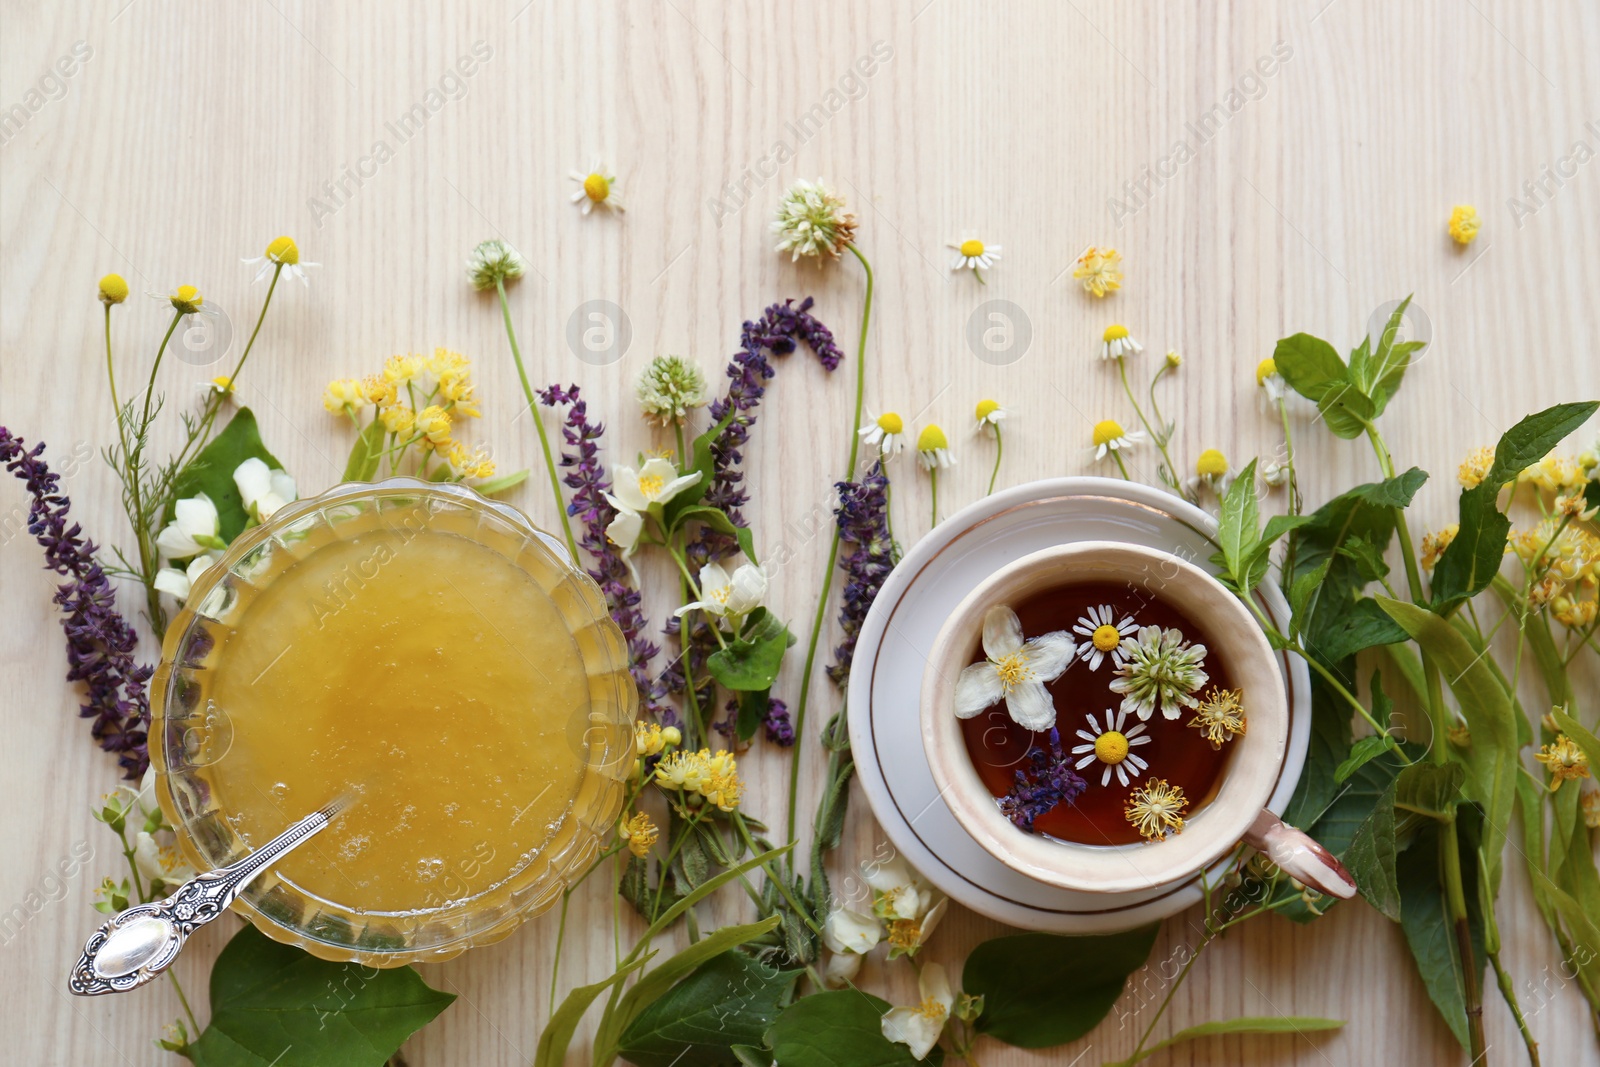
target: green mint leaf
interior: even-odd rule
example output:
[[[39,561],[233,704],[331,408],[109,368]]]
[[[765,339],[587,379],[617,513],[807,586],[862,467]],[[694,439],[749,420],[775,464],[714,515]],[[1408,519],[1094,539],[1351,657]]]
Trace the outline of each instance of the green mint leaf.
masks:
[[[175,501],[205,493],[216,507],[219,515],[219,533],[224,541],[231,542],[251,521],[232,476],[236,468],[247,459],[260,457],[271,469],[282,469],[282,464],[264,447],[255,416],[249,409],[241,407],[229,422],[174,478],[169,499],[163,505],[164,520],[170,523],[175,515]]]
[[[1391,314],[1380,337],[1376,351],[1360,377],[1356,379],[1362,391],[1372,398],[1375,416],[1381,414],[1398,389],[1410,362],[1412,354],[1425,346],[1425,341],[1397,342],[1400,327],[1411,298],[1408,294],[1397,306]],[[1354,378],[1355,356],[1352,356],[1352,374]],[[1364,338],[1362,348],[1366,348],[1368,341]]]
[[[1259,511],[1256,493],[1256,460],[1252,459],[1234,480],[1222,502],[1219,518],[1218,542],[1228,573],[1237,589],[1244,595],[1248,595],[1252,587],[1247,584],[1250,571],[1250,558],[1260,540]]]
[[[347,1067],[382,1067],[412,1033],[423,1027],[453,1002],[456,996],[430,988],[412,968],[377,969],[329,962],[270,939],[248,924],[231,939],[213,965],[210,982],[211,1019],[187,1053],[197,1067],[322,1067],[334,1063]]]
[[[984,941],[966,958],[960,987],[970,995],[984,997],[984,1011],[975,1025],[979,1031],[1002,1042],[1021,1048],[1043,1048],[1064,1044],[1087,1034],[1105,1017],[1123,991],[1127,976],[1145,964],[1159,927],[1151,925],[1121,934],[1077,937],[1046,934],[1021,934]]]
[[[1287,384],[1306,399],[1318,404],[1331,391],[1340,390],[1350,384],[1349,370],[1336,351],[1328,342],[1305,333],[1298,333],[1277,342],[1273,357],[1276,368]]]
[[[908,1067],[919,1062],[936,1066],[943,1063],[944,1050],[936,1046],[925,1060],[916,1060],[905,1045],[887,1040],[881,1032],[881,1017],[892,1007],[880,998],[855,989],[819,993],[803,997],[784,1009],[765,1034],[768,1062],[787,1067]]]

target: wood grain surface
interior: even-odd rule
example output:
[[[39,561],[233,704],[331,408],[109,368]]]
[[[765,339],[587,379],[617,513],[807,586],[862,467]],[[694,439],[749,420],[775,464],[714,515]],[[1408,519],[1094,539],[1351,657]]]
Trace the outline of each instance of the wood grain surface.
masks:
[[[310,287],[281,286],[241,388],[268,441],[307,491],[337,480],[351,435],[318,401],[328,378],[375,371],[386,354],[446,345],[472,355],[487,402],[478,432],[509,470],[538,460],[495,306],[465,283],[463,258],[479,239],[505,237],[532,263],[512,302],[535,380],[581,383],[620,454],[668,443],[635,416],[630,382],[653,354],[690,354],[715,375],[736,346],[739,324],[776,298],[809,295],[853,355],[863,282],[856,264],[793,265],[773,252],[768,219],[790,180],[823,175],[849,198],[879,279],[867,368],[867,405],[945,424],[960,460],[940,488],[947,514],[983,493],[993,446],[970,434],[972,404],[991,395],[1012,409],[1002,484],[1097,469],[1086,447],[1093,420],[1132,417],[1110,369],[1091,358],[1104,325],[1126,322],[1156,359],[1170,347],[1185,357],[1164,395],[1185,464],[1209,445],[1239,461],[1276,450],[1282,435],[1258,406],[1251,370],[1281,335],[1308,330],[1348,349],[1380,304],[1412,292],[1434,340],[1384,421],[1399,462],[1435,472],[1417,504],[1430,529],[1453,515],[1455,464],[1531,409],[1600,393],[1600,161],[1600,11],[1594,4],[1503,0],[981,4],[967,0],[786,4],[523,2],[477,4],[4,0],[0,33],[0,423],[49,445],[84,529],[100,543],[127,543],[112,474],[96,454],[114,438],[94,280],[118,270],[140,295],[193,282],[224,312],[237,346],[264,293],[240,262],[285,232],[317,263]],[[171,1062],[150,1041],[180,1009],[167,984],[122,997],[77,1002],[64,991],[66,969],[95,920],[91,889],[122,862],[87,811],[116,775],[76,716],[48,577],[25,532],[20,485],[0,479],[0,675],[6,695],[0,909],[42,898],[0,949],[4,1062],[73,1065]],[[1313,1014],[1350,1020],[1334,1035],[1210,1039],[1163,1055],[1171,1064],[1464,1064],[1415,975],[1397,928],[1359,903],[1304,929],[1272,918],[1246,925],[1206,953],[1157,1032],[1236,1015]],[[796,355],[781,362],[747,455],[758,541],[794,543],[772,591],[781,615],[808,619],[827,544],[785,534],[785,521],[824,502],[845,461],[850,384]],[[504,942],[423,971],[460,1000],[404,1050],[412,1067],[527,1064],[545,1018],[554,923],[547,916]],[[1510,860],[1499,914],[1508,963],[1550,1065],[1600,1063],[1581,1001],[1532,905],[1522,864]],[[982,1045],[986,1066],[1097,1063],[1125,1055],[1197,933],[1194,913],[1166,922],[1151,960],[1103,1026],[1067,1049],[1033,1054]],[[1377,471],[1364,444],[1336,441],[1306,418],[1297,426],[1301,472],[1312,503]],[[598,886],[575,897],[564,983],[610,972],[610,895]],[[142,380],[169,311],[137,294],[116,316],[123,374]],[[1119,247],[1128,273],[1122,292],[1095,302],[1069,276],[1074,257],[1089,243]],[[632,338],[612,363],[568,342],[587,301],[607,301]],[[996,366],[968,344],[970,322],[1002,300],[1029,343]],[[627,214],[582,216],[569,201],[570,171],[609,165]],[[200,354],[164,366],[163,452],[176,435],[172,412],[217,370]],[[786,762],[759,746],[746,760],[750,809],[779,818]],[[972,231],[1004,250],[985,287],[948,269],[947,243]],[[897,531],[909,541],[929,528],[928,480],[902,465],[895,497]],[[1002,927],[956,908],[930,955],[951,964]],[[1490,987],[1485,996],[1491,1062],[1526,1062],[1509,1013]],[[871,854],[881,836],[858,791],[839,867]],[[1483,236],[1463,252],[1444,235],[1451,205],[1466,201],[1483,214]],[[211,930],[177,970],[203,1001],[206,970],[228,931]],[[894,1000],[909,997],[910,969],[869,963],[862,979]],[[543,525],[555,521],[546,486],[534,480],[511,497]],[[661,559],[647,563],[653,617],[669,608]],[[49,873],[77,847],[94,856],[63,881]],[[701,925],[742,915],[730,894]],[[778,691],[794,696],[800,659],[793,656]],[[813,801],[818,763],[809,759],[802,793]]]

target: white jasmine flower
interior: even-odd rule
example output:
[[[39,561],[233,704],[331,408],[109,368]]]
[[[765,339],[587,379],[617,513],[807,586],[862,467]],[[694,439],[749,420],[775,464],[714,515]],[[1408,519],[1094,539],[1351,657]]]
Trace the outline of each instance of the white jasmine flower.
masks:
[[[936,1045],[942,1034],[954,1001],[945,970],[940,964],[927,964],[919,975],[920,1003],[914,1006],[899,1006],[892,1008],[881,1018],[881,1030],[886,1039],[906,1045],[915,1059],[923,1059]]]
[[[653,359],[640,374],[635,386],[636,397],[647,419],[654,419],[662,426],[682,424],[689,410],[702,406],[707,402],[705,377],[699,367],[687,360],[676,356],[660,356]]]
[[[209,550],[221,550],[227,546],[219,537],[220,521],[216,507],[207,494],[201,493],[195,497],[180,499],[174,504],[174,520],[159,533],[156,543],[163,555],[172,560],[188,559]]]
[[[629,558],[634,553],[643,530],[643,517],[637,512],[618,507],[616,515],[607,527],[606,534],[609,541],[623,550],[624,558]]]
[[[317,263],[301,261],[298,247],[292,238],[281,236],[270,242],[263,256],[241,260],[246,265],[260,265],[253,281],[260,281],[268,277],[281,266],[283,273],[298,278],[305,286],[310,284],[305,270],[321,266]]]
[[[475,289],[482,290],[495,289],[498,283],[508,282],[521,277],[527,269],[527,263],[513,247],[501,239],[491,239],[479,243],[470,254],[467,264],[467,274]]]
[[[182,857],[175,845],[158,846],[151,834],[142,830],[136,834],[134,845],[134,861],[140,871],[146,878],[174,886],[185,882],[194,877],[196,872]]]
[[[200,576],[220,559],[220,554],[208,553],[193,557],[183,571],[169,566],[159,569],[153,583],[158,591],[168,593],[181,602],[186,602],[194,583]]]
[[[286,504],[297,499],[297,487],[293,478],[284,471],[270,468],[261,458],[251,457],[234,469],[233,480],[240,493],[245,509],[258,523],[264,521]]]
[[[1112,621],[1117,617],[1110,604],[1090,607],[1073,628],[1073,632],[1088,639],[1078,647],[1078,657],[1088,664],[1090,670],[1097,670],[1106,657],[1111,657],[1113,669],[1120,667],[1130,654],[1134,643],[1132,637],[1139,627],[1132,615],[1125,615],[1118,621]]]
[[[1102,360],[1111,361],[1142,353],[1144,347],[1130,335],[1126,325],[1115,324],[1106,328],[1103,334],[1103,341],[1100,354]]]
[[[582,173],[575,171],[569,172],[570,179],[578,183],[579,189],[571,195],[571,201],[579,206],[583,215],[588,216],[595,208],[607,208],[620,212],[625,210],[617,196],[614,187],[616,176],[607,173],[603,165],[597,161],[591,167],[587,173]]]
[[[701,599],[677,609],[675,615],[681,617],[689,612],[698,610],[720,617],[742,617],[760,606],[767,591],[768,579],[763,567],[748,563],[742,564],[731,575],[717,562],[713,561],[706,564],[699,573]]]
[[[972,718],[1004,698],[1011,718],[1024,728],[1035,731],[1047,730],[1055,723],[1056,711],[1045,683],[1056,679],[1067,669],[1075,650],[1075,643],[1067,631],[1055,631],[1024,641],[1018,617],[1008,606],[998,605],[985,614],[982,642],[986,660],[964,668],[956,685],[955,708],[958,718]]]
[[[628,466],[616,465],[613,469],[613,491],[605,496],[620,511],[645,512],[653,505],[664,505],[682,492],[700,481],[702,474],[698,471],[680,476],[670,460],[658,456],[649,458],[637,471]]]
[[[928,471],[955,466],[955,460],[946,435],[938,424],[929,424],[920,432],[917,444],[919,462]]]
[[[857,431],[864,443],[876,447],[881,457],[887,460],[898,454],[904,446],[904,421],[898,413],[887,412],[874,418],[869,415],[869,423]]]
[[[1077,730],[1075,735],[1088,743],[1072,747],[1071,754],[1083,756],[1075,764],[1075,768],[1081,770],[1097,760],[1105,765],[1101,781],[1102,788],[1107,786],[1114,771],[1122,787],[1126,786],[1144,770],[1148,769],[1148,763],[1130,751],[1132,747],[1150,743],[1151,737],[1145,734],[1146,726],[1140,721],[1130,729],[1124,729],[1128,712],[1108,709],[1105,713],[1105,724],[1101,726],[1092,715],[1085,715],[1090,730]]]
[[[958,242],[948,242],[948,247],[955,251],[956,255],[952,258],[950,270],[955,271],[972,269],[981,282],[981,270],[989,269],[1000,259],[1001,245],[987,245],[981,240],[969,236]]]
[[[776,251],[791,253],[791,261],[796,261],[803,255],[820,261],[825,254],[835,259],[852,243],[857,219],[844,209],[845,199],[829,190],[819,178],[815,183],[804,180],[796,181],[783,195],[772,228],[779,236]]]
[[[831,911],[825,920],[821,938],[831,954],[824,971],[824,982],[831,988],[841,987],[858,973],[863,955],[871,951],[881,940],[883,933],[882,924],[874,917],[840,907]]]
[[[1126,431],[1117,420],[1106,419],[1095,424],[1092,435],[1092,446],[1095,450],[1095,459],[1103,459],[1110,453],[1126,450],[1131,450],[1133,446],[1144,441],[1146,436],[1142,430]]]
[[[1181,629],[1144,626],[1139,631],[1128,661],[1117,668],[1118,677],[1110,683],[1110,690],[1123,695],[1120,710],[1137,714],[1141,720],[1149,720],[1158,706],[1166,720],[1178,719],[1183,708],[1193,708],[1200,702],[1192,695],[1210,679],[1201,666],[1207,653],[1206,645],[1186,643]]]
[[[937,893],[897,854],[888,860],[863,863],[860,868],[864,879],[874,891],[873,914],[885,924],[891,960],[903,955],[915,956],[941,920],[947,909],[948,901]]]

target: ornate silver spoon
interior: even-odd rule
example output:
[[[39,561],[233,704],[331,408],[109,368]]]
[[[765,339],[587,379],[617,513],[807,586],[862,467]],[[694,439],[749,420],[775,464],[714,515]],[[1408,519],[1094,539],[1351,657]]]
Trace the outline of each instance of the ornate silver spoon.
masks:
[[[197,875],[163,900],[133,906],[111,917],[91,935],[69,977],[68,987],[73,994],[86,996],[127,991],[151,981],[171,965],[193,932],[223,914],[241,891],[262,871],[326,827],[352,800],[347,794],[305,817],[235,863]]]

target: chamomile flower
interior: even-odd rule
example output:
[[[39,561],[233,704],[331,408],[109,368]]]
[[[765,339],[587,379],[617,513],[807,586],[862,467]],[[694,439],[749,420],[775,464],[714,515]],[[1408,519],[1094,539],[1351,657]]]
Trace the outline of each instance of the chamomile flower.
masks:
[[[982,644],[986,660],[963,668],[955,688],[955,711],[959,718],[971,718],[1004,699],[1011,718],[1024,728],[1035,731],[1050,729],[1057,712],[1045,684],[1058,678],[1068,667],[1077,646],[1068,631],[1053,631],[1025,641],[1017,614],[1004,604],[989,609],[984,618]]]
[[[1574,740],[1563,733],[1558,735],[1552,743],[1542,746],[1534,758],[1544,765],[1551,776],[1550,792],[1556,792],[1564,781],[1588,778],[1591,773],[1587,756]]]
[[[1452,210],[1448,226],[1449,235],[1458,245],[1466,246],[1476,239],[1481,225],[1479,217],[1474,207],[1470,205],[1455,205]]]
[[[182,284],[170,293],[153,293],[147,294],[155,299],[166,302],[175,310],[183,315],[203,314],[204,315],[216,315],[215,309],[206,307],[203,296],[196,286]]]
[[[975,410],[975,417],[977,428],[980,432],[989,429],[998,430],[998,423],[1008,417],[1009,412],[993,399],[984,399],[977,404]]]
[[[898,454],[904,446],[905,427],[903,418],[896,412],[887,412],[873,418],[869,412],[869,423],[858,430],[858,435],[864,443],[877,449],[881,457],[887,460]]]
[[[1105,765],[1101,781],[1102,787],[1108,786],[1114,772],[1122,786],[1126,786],[1150,765],[1130,750],[1134,747],[1150,743],[1152,739],[1145,733],[1146,727],[1143,722],[1135,723],[1132,728],[1124,729],[1127,718],[1127,712],[1107,709],[1103,726],[1091,715],[1085,715],[1090,730],[1077,730],[1076,735],[1087,743],[1072,747],[1071,753],[1082,757],[1075,764],[1075,768],[1081,770],[1097,761]]]
[[[948,247],[955,251],[956,255],[952,258],[950,270],[955,271],[972,269],[978,278],[982,282],[981,270],[989,269],[1000,259],[1001,245],[987,245],[981,240],[975,237],[966,236],[959,242],[948,242]]]
[[[925,470],[933,471],[954,466],[955,460],[949,446],[948,438],[940,426],[936,424],[929,424],[920,431],[917,443],[919,461]]]
[[[1132,449],[1135,445],[1144,441],[1146,436],[1142,430],[1126,431],[1118,421],[1109,419],[1095,423],[1091,437],[1096,460],[1104,459],[1107,455]]]
[[[1229,690],[1213,686],[1205,695],[1188,725],[1201,731],[1214,750],[1220,750],[1223,743],[1246,732],[1245,714],[1242,703],[1242,690]]]
[[[1124,810],[1125,817],[1147,841],[1154,841],[1182,831],[1188,802],[1181,787],[1172,785],[1163,779],[1152,779],[1144,786],[1131,793],[1127,798]]]
[[[120,274],[111,273],[102,277],[98,284],[98,297],[107,307],[124,302],[129,294],[129,287],[126,281]]]
[[[1090,606],[1073,628],[1073,632],[1087,639],[1078,647],[1078,658],[1086,663],[1091,671],[1096,671],[1108,656],[1112,661],[1113,669],[1119,668],[1131,654],[1134,643],[1133,636],[1138,631],[1138,625],[1132,616],[1124,614],[1122,618],[1116,621],[1116,614],[1111,605]]]
[[[281,236],[271,241],[262,256],[241,260],[246,265],[260,265],[253,281],[260,281],[281,268],[282,272],[299,279],[304,285],[310,285],[306,270],[321,265],[313,262],[302,262],[296,242],[291,237]]]
[[[824,255],[837,260],[844,249],[852,245],[856,223],[854,215],[846,211],[844,198],[830,190],[820,178],[814,183],[803,179],[795,182],[782,196],[772,230],[779,235],[776,251],[791,253],[791,261],[797,261],[802,255],[821,262]]]
[[[1086,292],[1100,299],[1111,292],[1119,289],[1123,276],[1120,266],[1121,254],[1114,248],[1100,248],[1091,245],[1078,259],[1072,276],[1081,282]]]
[[[219,397],[226,397],[234,393],[234,384],[232,378],[224,375],[212,378],[209,383],[202,383],[209,385],[211,390]]]
[[[1138,714],[1141,721],[1150,719],[1158,707],[1165,719],[1176,720],[1184,708],[1196,707],[1199,701],[1192,695],[1210,680],[1202,666],[1208,650],[1205,645],[1187,642],[1181,630],[1150,625],[1140,628],[1127,660],[1117,668],[1117,677],[1110,684],[1111,691],[1123,695],[1121,710]]]
[[[1143,347],[1136,339],[1131,336],[1126,326],[1119,324],[1114,324],[1104,329],[1099,357],[1105,361],[1112,361],[1143,353]]]
[[[1287,384],[1277,370],[1275,359],[1269,356],[1259,362],[1255,371],[1256,384],[1270,405],[1275,405],[1287,395]]]
[[[571,201],[579,206],[585,217],[597,208],[608,208],[621,213],[624,209],[616,195],[614,187],[616,176],[607,173],[602,164],[596,161],[587,173],[569,172],[569,178],[580,185],[578,190],[572,194]]]
[[[1217,449],[1211,448],[1201,452],[1196,461],[1195,473],[1188,481],[1189,489],[1196,491],[1204,489],[1214,492],[1219,498],[1225,495],[1232,481],[1229,464],[1224,453]]]
[[[468,257],[467,274],[474,288],[480,290],[494,289],[499,285],[519,278],[526,272],[527,263],[511,245],[501,239],[491,239],[479,243]]]

